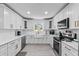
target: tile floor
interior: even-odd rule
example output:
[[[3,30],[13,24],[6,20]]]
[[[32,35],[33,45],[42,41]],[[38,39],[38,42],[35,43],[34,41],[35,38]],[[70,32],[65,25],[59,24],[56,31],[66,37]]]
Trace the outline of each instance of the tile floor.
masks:
[[[51,45],[45,44],[28,44],[30,45],[26,45],[24,49],[17,55],[19,56],[55,56],[53,49],[49,46]]]

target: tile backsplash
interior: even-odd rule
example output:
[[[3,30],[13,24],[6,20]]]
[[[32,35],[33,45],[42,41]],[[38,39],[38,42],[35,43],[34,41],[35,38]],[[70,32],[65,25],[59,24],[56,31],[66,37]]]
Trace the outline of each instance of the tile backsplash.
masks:
[[[15,35],[15,31],[13,30],[0,30],[0,37],[14,37]]]
[[[79,41],[79,29],[71,29],[72,32],[77,34],[77,38]]]
[[[65,32],[66,30],[70,30],[72,33],[76,33],[77,34],[77,38],[79,41],[79,29],[63,29],[65,30],[60,30],[58,31]]]

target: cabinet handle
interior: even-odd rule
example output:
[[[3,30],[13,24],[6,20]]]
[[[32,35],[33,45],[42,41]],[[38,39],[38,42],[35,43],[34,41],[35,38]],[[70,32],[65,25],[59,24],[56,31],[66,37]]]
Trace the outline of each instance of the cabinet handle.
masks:
[[[62,43],[56,40],[53,40],[57,42],[58,43]]]
[[[16,45],[15,48],[16,50],[18,47],[18,45]]]

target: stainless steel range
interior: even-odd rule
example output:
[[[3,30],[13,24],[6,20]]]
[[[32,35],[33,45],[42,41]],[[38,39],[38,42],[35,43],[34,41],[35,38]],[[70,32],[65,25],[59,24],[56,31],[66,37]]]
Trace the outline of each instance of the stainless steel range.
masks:
[[[54,37],[53,46],[54,50],[56,51],[58,55],[61,55],[61,41],[59,37]]]
[[[63,33],[59,32],[59,35],[55,37],[54,36],[53,47],[55,51],[56,51],[58,55],[61,55],[61,40],[63,39],[62,34]]]

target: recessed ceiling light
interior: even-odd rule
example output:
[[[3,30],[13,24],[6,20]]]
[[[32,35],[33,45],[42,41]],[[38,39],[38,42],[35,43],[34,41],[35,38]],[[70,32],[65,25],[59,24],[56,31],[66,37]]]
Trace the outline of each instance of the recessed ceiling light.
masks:
[[[47,11],[44,12],[46,16],[48,13],[48,11]]]
[[[30,11],[27,11],[27,14],[30,14]]]

